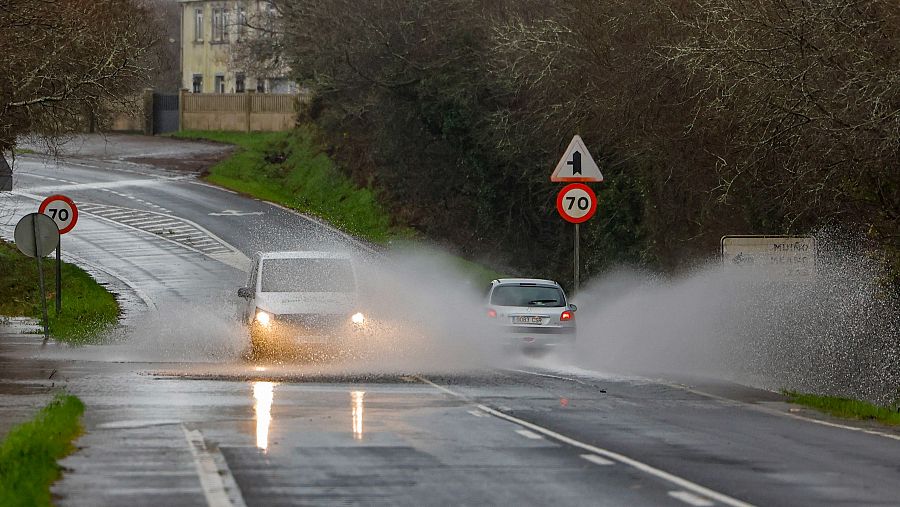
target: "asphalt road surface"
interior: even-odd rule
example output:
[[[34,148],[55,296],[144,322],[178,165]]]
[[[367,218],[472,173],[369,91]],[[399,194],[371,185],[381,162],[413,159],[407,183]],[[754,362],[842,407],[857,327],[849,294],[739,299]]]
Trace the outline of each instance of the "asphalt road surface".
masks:
[[[253,251],[285,249],[350,249],[366,252],[369,247],[317,221],[273,205],[206,185],[197,179],[190,161],[211,159],[224,148],[210,144],[117,136],[85,138],[56,161],[36,156],[19,157],[15,197],[6,200],[0,233],[9,238],[16,217],[32,210],[43,196],[61,192],[75,199],[83,211],[76,230],[63,238],[64,253],[116,289],[127,308],[126,324],[137,330],[129,350],[106,345],[76,349],[56,345],[41,349],[39,340],[24,335],[0,340],[0,403],[14,406],[17,386],[64,387],[86,401],[85,434],[78,442],[78,451],[63,461],[65,475],[52,489],[60,505],[548,505],[897,505],[900,500],[900,433],[874,425],[852,425],[788,406],[778,394],[716,381],[678,378],[655,379],[590,371],[571,364],[534,359],[451,374],[435,371],[331,373],[311,364],[261,365],[240,360],[239,354],[194,354],[192,348],[220,346],[192,341],[197,328],[229,327],[228,322],[205,321],[190,312],[199,304],[227,306]],[[233,350],[242,338],[222,334]]]

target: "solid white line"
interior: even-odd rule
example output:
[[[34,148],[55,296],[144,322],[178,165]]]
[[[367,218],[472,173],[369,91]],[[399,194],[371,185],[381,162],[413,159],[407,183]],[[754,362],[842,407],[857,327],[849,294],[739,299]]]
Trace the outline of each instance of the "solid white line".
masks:
[[[706,507],[713,506],[714,503],[704,498],[698,496],[686,491],[669,491],[668,495],[683,502],[696,507]]]
[[[580,457],[588,461],[597,465],[607,466],[614,465],[614,462],[606,459],[594,454],[581,454]]]
[[[858,427],[822,420],[786,412],[776,409],[755,405],[753,405],[697,390],[684,385],[672,383],[660,382],[664,385],[682,390],[705,397],[719,401],[748,408],[769,414],[782,416],[820,425],[868,434],[894,440],[900,441],[900,435],[894,434]]]
[[[186,426],[181,425],[190,449],[207,503],[211,507],[246,507],[245,503],[224,458],[217,460],[214,455],[219,454],[217,450],[210,450],[205,444],[202,433],[198,430],[188,430]]]
[[[515,430],[515,432],[520,435],[529,439],[536,440],[540,440],[544,438],[542,436],[529,430],[524,429]]]
[[[583,385],[587,385],[588,384],[578,379],[572,378],[549,374],[535,372],[526,370],[516,369],[502,369],[502,370],[514,372],[527,374],[540,377],[569,381]]]
[[[659,469],[621,454],[594,446],[574,439],[524,420],[500,412],[482,404],[476,404],[477,408],[495,417],[509,421],[553,439],[632,467],[653,476],[703,496],[733,507],[752,507],[752,504],[736,499]],[[421,376],[416,376],[419,380],[445,393],[460,399],[474,403],[472,400],[445,387],[434,383]]]

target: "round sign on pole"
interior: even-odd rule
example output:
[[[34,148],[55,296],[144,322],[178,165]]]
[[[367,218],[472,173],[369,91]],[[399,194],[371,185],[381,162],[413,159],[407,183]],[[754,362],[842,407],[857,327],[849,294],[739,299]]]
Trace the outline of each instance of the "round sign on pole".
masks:
[[[49,216],[39,213],[32,213],[25,216],[17,223],[14,234],[16,246],[24,255],[31,257],[44,257],[50,254],[59,245],[59,232],[56,224]]]
[[[591,188],[584,184],[580,183],[574,183],[566,186],[560,191],[557,197],[557,209],[562,218],[571,223],[579,224],[588,220],[596,213],[597,205],[597,199],[596,195]]]
[[[74,202],[69,198],[63,195],[52,195],[43,200],[39,208],[39,212],[48,216],[56,223],[59,229],[59,234],[65,234],[73,229],[76,224],[78,217],[78,211]]]

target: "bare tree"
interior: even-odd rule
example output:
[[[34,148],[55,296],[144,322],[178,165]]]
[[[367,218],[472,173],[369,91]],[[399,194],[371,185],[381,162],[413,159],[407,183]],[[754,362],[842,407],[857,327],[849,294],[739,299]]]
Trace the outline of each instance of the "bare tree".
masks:
[[[79,129],[85,122],[85,117],[96,116],[104,109],[119,104],[129,108],[131,94],[145,82],[149,70],[148,53],[155,40],[147,11],[130,0],[4,0],[0,6],[0,51],[4,56],[3,79],[0,85],[0,150],[7,151],[13,147],[19,135],[34,134],[50,139]]]

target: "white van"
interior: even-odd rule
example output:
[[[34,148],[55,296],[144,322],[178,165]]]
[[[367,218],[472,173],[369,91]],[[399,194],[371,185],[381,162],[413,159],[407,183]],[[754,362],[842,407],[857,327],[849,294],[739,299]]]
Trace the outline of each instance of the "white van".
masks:
[[[331,252],[299,251],[259,253],[254,258],[247,285],[238,290],[238,296],[244,299],[242,317],[249,330],[252,356],[268,355],[296,345],[305,344],[340,345],[341,341],[358,335],[366,329],[367,317],[360,311],[358,283],[354,262],[349,255]]]

